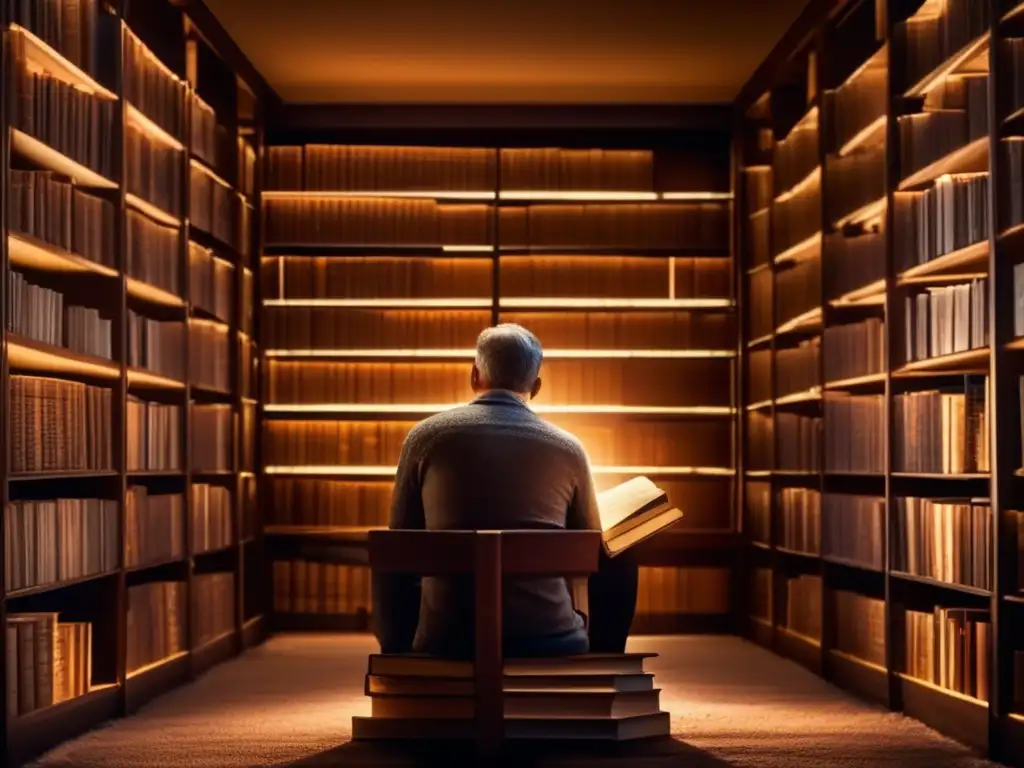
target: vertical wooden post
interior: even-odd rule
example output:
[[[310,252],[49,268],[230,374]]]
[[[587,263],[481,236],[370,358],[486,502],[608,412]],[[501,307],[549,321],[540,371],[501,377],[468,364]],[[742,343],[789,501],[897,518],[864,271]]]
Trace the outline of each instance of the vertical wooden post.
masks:
[[[475,664],[474,668],[475,712],[478,752],[485,756],[497,754],[503,735],[503,677],[501,559],[501,533],[497,531],[479,531],[474,538],[475,624]]]

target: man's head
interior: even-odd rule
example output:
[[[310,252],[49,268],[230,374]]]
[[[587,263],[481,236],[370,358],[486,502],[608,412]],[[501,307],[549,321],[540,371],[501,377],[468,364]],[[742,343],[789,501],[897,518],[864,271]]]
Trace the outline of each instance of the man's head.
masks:
[[[475,393],[495,389],[509,390],[526,399],[531,399],[537,395],[541,386],[539,373],[544,353],[539,340],[534,334],[517,324],[505,323],[484,330],[477,339],[476,357],[471,376],[471,384]]]

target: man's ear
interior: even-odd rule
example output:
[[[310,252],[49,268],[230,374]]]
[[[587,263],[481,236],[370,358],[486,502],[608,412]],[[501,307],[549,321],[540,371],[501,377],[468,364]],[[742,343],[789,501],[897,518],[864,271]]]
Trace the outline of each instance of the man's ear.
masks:
[[[535,381],[530,391],[530,399],[534,399],[539,393],[541,389],[542,384],[542,380],[538,377]]]
[[[480,392],[480,373],[475,363],[474,364],[471,371],[470,380],[471,388],[473,392]]]

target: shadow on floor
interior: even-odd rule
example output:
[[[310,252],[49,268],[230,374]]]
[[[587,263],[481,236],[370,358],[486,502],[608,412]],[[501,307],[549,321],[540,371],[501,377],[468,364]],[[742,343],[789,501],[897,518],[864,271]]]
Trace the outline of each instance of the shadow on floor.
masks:
[[[633,768],[674,768],[681,765],[690,768],[723,768],[731,764],[670,736],[621,743],[591,742],[517,742],[506,745],[498,757],[476,761],[477,765],[523,768],[583,768],[587,766],[629,766]],[[464,743],[438,743],[404,744],[381,742],[349,742],[338,747],[292,762],[280,764],[274,768],[426,768],[474,764],[473,745]]]

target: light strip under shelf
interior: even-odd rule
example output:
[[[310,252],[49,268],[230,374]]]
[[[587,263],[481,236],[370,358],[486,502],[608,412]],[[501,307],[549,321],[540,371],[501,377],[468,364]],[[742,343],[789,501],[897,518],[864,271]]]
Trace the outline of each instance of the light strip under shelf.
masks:
[[[313,404],[266,404],[263,409],[265,413],[298,414],[308,413],[323,414],[414,414],[439,413],[466,405],[466,403],[445,404],[377,403],[317,403]],[[588,415],[595,414],[682,415],[728,416],[736,413],[733,408],[726,406],[648,406],[527,404],[534,412],[541,414],[571,414]]]
[[[178,227],[182,224],[180,219],[167,212],[155,205],[132,193],[125,194],[125,201],[130,207],[154,220],[156,222],[169,227]]]
[[[884,305],[886,280],[882,279],[861,288],[856,289],[830,301],[830,305],[836,307]]]
[[[780,264],[788,262],[797,262],[811,259],[820,254],[822,243],[822,233],[819,231],[802,241],[786,249],[782,252],[775,256],[773,260],[775,264]]]
[[[508,297],[500,299],[500,307],[509,309],[524,308],[544,308],[557,309],[561,308],[626,309],[634,308],[665,309],[684,309],[729,308],[733,306],[732,300],[727,298],[592,298],[570,297]]]
[[[821,175],[821,168],[819,164],[810,173],[792,187],[776,196],[773,201],[777,204],[781,204],[797,196],[806,189],[820,181]]]
[[[442,252],[453,253],[490,253],[495,251],[495,246],[491,245],[441,245]]]
[[[125,279],[127,293],[131,296],[164,306],[174,308],[185,307],[185,300],[167,290],[144,282],[135,278],[129,277]]]
[[[214,182],[232,192],[236,191],[233,186],[222,177],[213,169],[197,158],[193,157],[190,160],[190,167],[198,170],[203,173]]]
[[[264,468],[264,473],[270,475],[360,476],[393,477],[398,469],[394,466],[370,465],[272,465]],[[591,466],[591,473],[595,475],[677,475],[731,477],[735,475],[735,469],[718,467],[667,466],[618,465]]]
[[[109,277],[115,277],[120,273],[114,268],[94,262],[77,254],[69,252],[32,236],[12,232],[7,239],[9,256],[12,266],[71,273],[93,273]]]
[[[268,349],[265,353],[266,357],[289,358],[420,358],[435,359],[440,358],[475,359],[475,349]],[[570,349],[552,349],[543,351],[545,359],[728,359],[737,356],[734,350],[666,350]]]
[[[675,201],[691,201],[698,202],[729,201],[733,199],[733,192],[697,191],[678,191],[676,192],[664,192],[660,194],[660,198],[664,200]]]
[[[854,377],[830,381],[826,382],[824,386],[825,390],[839,390],[860,385],[866,385],[878,383],[884,383],[886,374],[884,373],[875,373]]]
[[[978,164],[983,158],[987,158],[989,149],[989,140],[986,136],[975,140],[951,152],[905,178],[898,184],[897,191],[907,191],[917,186],[934,181],[945,175],[949,175],[960,172],[966,166]]]
[[[354,299],[344,298],[303,298],[301,299],[264,299],[262,303],[265,307],[344,308],[389,308],[393,309],[466,308],[491,308],[492,299],[472,298],[358,298]]]
[[[125,101],[125,114],[128,122],[154,140],[165,145],[176,151],[181,151],[185,148],[180,140],[173,136],[132,104]]]
[[[777,328],[775,334],[779,335],[816,326],[822,321],[822,309],[817,307],[799,315],[784,323]]]
[[[940,66],[926,75],[913,86],[904,93],[906,97],[921,97],[926,95],[960,67],[982,52],[989,44],[990,32],[986,31],[983,35],[967,44],[952,56],[944,61]]]
[[[898,275],[898,283],[903,284],[918,282],[921,277],[934,277],[942,280],[949,279],[940,273],[945,270],[962,267],[976,268],[987,271],[989,248],[989,241],[986,239],[945,254],[929,261],[912,266]]]
[[[774,401],[776,405],[785,405],[812,401],[821,399],[822,394],[820,387],[813,387],[808,390],[791,394],[777,398]]]
[[[883,114],[877,118],[871,123],[856,134],[843,145],[837,154],[841,157],[848,155],[860,147],[869,144],[872,139],[878,134],[882,134],[881,138],[884,138],[884,131],[887,121],[887,117]]]
[[[651,191],[622,191],[600,190],[501,190],[498,196],[501,200],[529,201],[540,200],[563,201],[621,201],[625,202],[634,201],[654,201],[658,199],[658,193]]]
[[[28,158],[47,169],[69,177],[82,186],[95,188],[114,189],[118,187],[116,183],[67,156],[32,136],[17,129],[11,128],[11,151]]]
[[[848,225],[863,224],[877,218],[881,218],[885,211],[887,206],[887,199],[883,197],[867,204],[843,217],[834,223],[834,229],[840,229]]]
[[[418,199],[477,200],[493,200],[497,197],[495,191],[477,190],[388,190],[268,190],[262,192],[262,199],[266,200],[354,198],[379,197]]]
[[[7,340],[9,365],[17,370],[29,370],[82,375],[113,380],[120,377],[120,369],[118,364],[101,358],[85,355],[61,348],[37,342],[31,339],[12,337]]]
[[[74,87],[78,90],[109,100],[117,100],[116,94],[103,86],[91,76],[25,27],[12,23],[9,29],[22,35],[27,43],[25,53],[28,61],[57,79]]]

